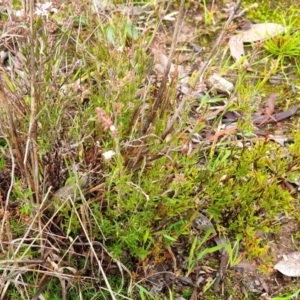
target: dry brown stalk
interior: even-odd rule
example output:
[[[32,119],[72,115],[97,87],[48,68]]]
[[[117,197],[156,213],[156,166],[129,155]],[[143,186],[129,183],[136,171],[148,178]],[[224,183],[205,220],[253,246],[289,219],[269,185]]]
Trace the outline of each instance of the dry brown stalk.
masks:
[[[169,80],[169,76],[172,64],[172,60],[174,56],[178,39],[178,35],[179,35],[184,16],[184,6],[185,0],[181,0],[178,17],[175,26],[170,53],[168,58],[168,62],[166,66],[162,81],[156,98],[154,101],[153,105],[147,119],[146,119],[144,127],[142,129],[142,134],[146,134],[148,131],[153,120],[157,117],[157,113],[160,108],[161,110],[161,114],[167,105],[169,98],[165,93],[168,80]],[[147,145],[140,144],[139,148],[138,145],[134,145],[138,151],[135,151],[136,153],[134,162],[132,164],[132,169],[138,169],[142,161],[142,157],[147,153]],[[170,130],[168,127],[168,133]]]
[[[19,121],[24,117],[24,112],[19,107],[25,107],[20,98],[16,94],[12,92],[7,83],[8,75],[2,67],[0,73],[0,110],[2,110],[5,117],[6,115],[6,119],[1,118],[1,126],[2,134],[9,140],[11,140],[11,145],[16,156],[16,163],[26,179],[29,187],[34,191],[34,184],[30,172],[30,166],[28,169],[28,164],[24,164],[24,155],[22,142],[22,138],[17,130]],[[6,128],[4,124],[8,124]]]
[[[35,23],[34,16],[34,0],[29,0],[30,10],[30,29],[28,38],[31,46],[30,49],[30,68],[29,68],[31,76],[30,77],[30,93],[31,99],[30,116],[30,120],[28,136],[26,145],[26,149],[24,157],[24,165],[26,165],[27,160],[28,150],[31,149],[32,150],[30,154],[31,170],[32,179],[34,184],[34,188],[33,189],[35,201],[40,204],[39,179],[39,173],[38,169],[39,164],[38,155],[38,141],[37,124],[38,102],[38,93],[36,79],[36,64],[35,53],[36,30],[34,24]]]
[[[162,108],[166,107],[166,102],[168,101],[168,97],[163,97],[165,92],[167,83],[168,81],[173,58],[175,53],[176,47],[178,41],[178,37],[183,20],[184,14],[184,6],[185,0],[181,0],[180,5],[178,17],[175,26],[170,53],[168,59],[168,63],[165,69],[165,70],[157,96],[155,100],[151,111],[145,125],[143,129],[143,133],[147,132],[151,124],[155,118],[157,114],[157,112],[159,108],[164,109]]]

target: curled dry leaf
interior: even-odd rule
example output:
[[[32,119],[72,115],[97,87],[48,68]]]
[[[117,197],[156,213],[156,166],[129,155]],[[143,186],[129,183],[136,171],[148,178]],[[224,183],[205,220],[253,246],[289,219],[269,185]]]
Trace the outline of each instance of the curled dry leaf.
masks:
[[[266,101],[266,105],[264,111],[265,118],[258,124],[261,125],[262,125],[266,123],[269,119],[273,119],[274,122],[278,122],[277,121],[272,115],[274,113],[276,100],[277,96],[275,93],[271,93],[269,97],[268,97]]]
[[[153,54],[155,66],[155,71],[156,71],[158,75],[164,75],[167,69],[168,63],[169,58],[161,51],[157,49],[153,48],[151,50]],[[181,84],[189,81],[189,78],[183,66],[171,63],[170,70],[169,74],[176,74],[179,76]]]
[[[268,116],[272,115],[274,113],[276,100],[277,96],[275,93],[271,93],[267,100],[266,101],[265,114]]]
[[[153,54],[154,57],[155,67],[156,72],[161,75],[164,75],[166,69],[168,64],[168,57],[161,51],[157,49],[153,48],[151,50]],[[170,72],[172,73],[174,70],[174,66],[175,65],[171,64]]]
[[[300,252],[294,252],[284,256],[283,259],[276,264],[275,264],[274,268],[283,274],[290,277],[300,277]]]

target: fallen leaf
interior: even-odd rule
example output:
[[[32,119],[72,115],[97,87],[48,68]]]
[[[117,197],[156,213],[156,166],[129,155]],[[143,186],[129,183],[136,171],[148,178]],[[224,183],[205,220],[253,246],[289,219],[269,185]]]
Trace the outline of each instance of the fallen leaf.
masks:
[[[296,105],[287,110],[287,111],[274,114],[266,121],[265,120],[266,116],[252,116],[252,122],[257,125],[264,123],[263,124],[278,122],[287,118],[288,118],[296,113],[299,107],[300,106]]]
[[[233,35],[229,40],[229,47],[231,55],[235,60],[237,60],[244,56],[245,54],[244,50],[243,41],[238,35]]]
[[[299,107],[298,105],[292,107],[291,108],[284,112],[278,113],[273,115],[273,118],[275,118],[277,122],[278,122],[287,118],[288,118],[296,113]]]
[[[269,116],[273,114],[275,109],[276,97],[277,97],[275,93],[271,93],[267,100],[266,101],[265,113],[268,117]]]
[[[285,144],[285,143],[292,142],[294,139],[290,137],[283,135],[277,135],[269,134],[269,139],[276,142],[282,146],[286,145]]]
[[[280,24],[272,23],[263,23],[261,24],[256,24],[252,25],[250,29],[243,31],[236,35],[232,36],[229,40],[229,47],[231,55],[235,60],[242,58],[245,54],[243,43],[246,43],[266,40],[283,33],[288,29]],[[243,64],[245,68],[249,68],[249,63],[246,59]]]
[[[262,279],[260,279],[260,282],[265,292],[269,293],[269,288],[266,282]]]
[[[277,120],[272,117],[273,112],[274,114],[276,99],[277,95],[274,93],[273,93],[267,98],[266,103],[266,104],[264,112],[265,117],[261,122],[259,125],[262,125],[266,123],[269,119],[273,119],[274,122],[277,122]]]
[[[275,264],[274,268],[283,274],[290,277],[300,277],[300,252],[294,252],[284,256],[283,259],[276,264]]]
[[[158,75],[165,75],[165,73],[167,69],[169,59],[162,51],[158,49],[152,48],[151,51],[152,51],[155,65],[154,68]],[[182,84],[188,83],[190,80],[190,78],[182,65],[179,65],[171,63],[169,74],[178,76],[179,82]]]
[[[269,39],[277,35],[284,33],[287,29],[287,28],[279,24],[273,23],[262,23],[260,24],[253,24],[250,29],[243,31],[236,35],[238,37],[245,43],[250,42],[262,41],[263,40]]]
[[[156,72],[161,75],[164,75],[166,69],[168,64],[168,58],[164,53],[157,49],[153,48],[151,50],[153,54],[154,58],[155,68]],[[171,64],[171,66],[170,73],[174,72],[175,67],[174,64]]]

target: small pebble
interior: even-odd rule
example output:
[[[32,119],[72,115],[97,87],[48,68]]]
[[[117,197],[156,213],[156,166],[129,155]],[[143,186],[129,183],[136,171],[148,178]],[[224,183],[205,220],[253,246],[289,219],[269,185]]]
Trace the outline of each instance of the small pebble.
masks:
[[[207,84],[211,89],[220,93],[224,93],[229,94],[233,91],[234,87],[234,85],[230,82],[224,78],[217,74],[212,74],[207,80]]]

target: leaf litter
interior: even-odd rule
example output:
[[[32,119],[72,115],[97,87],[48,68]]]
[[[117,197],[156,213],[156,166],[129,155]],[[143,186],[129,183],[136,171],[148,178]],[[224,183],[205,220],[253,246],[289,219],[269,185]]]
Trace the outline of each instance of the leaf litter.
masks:
[[[266,104],[264,109],[258,111],[254,114],[251,117],[253,124],[260,126],[262,126],[269,123],[276,123],[286,119],[294,115],[298,110],[299,106],[297,105],[294,106],[287,110],[283,112],[274,113],[275,111],[275,107],[277,96],[275,93],[273,93],[269,95],[269,96],[266,100]],[[226,112],[224,116],[227,121],[234,122],[241,118],[241,115],[233,113],[234,112]]]
[[[252,24],[248,30],[241,31],[239,34],[231,36],[228,43],[231,55],[235,60],[238,60],[245,56],[244,43],[249,43],[266,40],[283,33],[287,31],[287,28],[279,24],[271,23],[263,23],[261,24]],[[244,61],[244,66],[249,67],[248,59]]]

